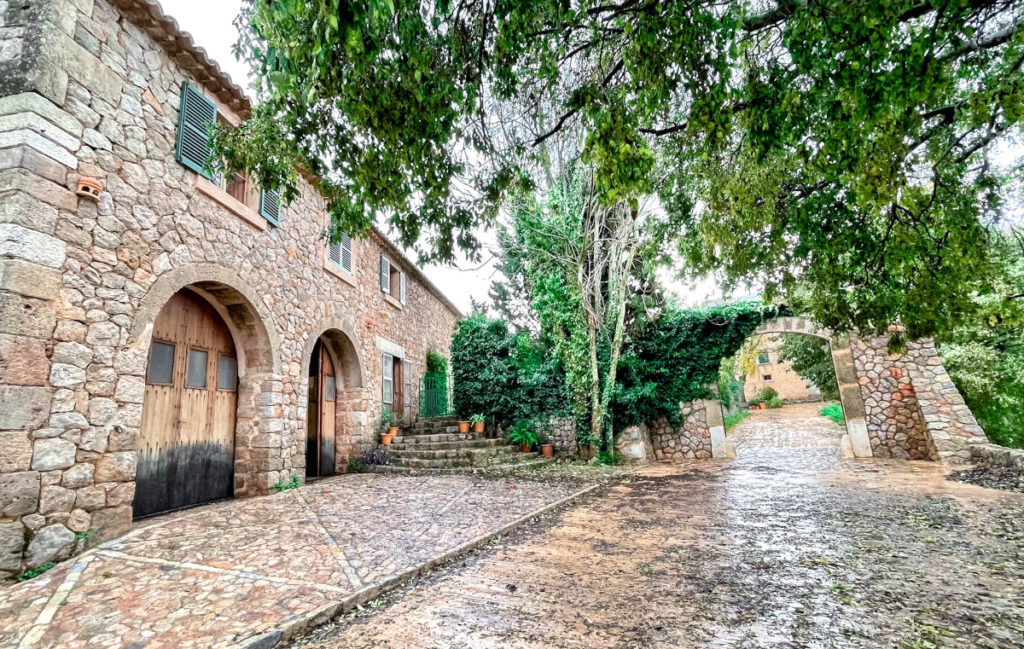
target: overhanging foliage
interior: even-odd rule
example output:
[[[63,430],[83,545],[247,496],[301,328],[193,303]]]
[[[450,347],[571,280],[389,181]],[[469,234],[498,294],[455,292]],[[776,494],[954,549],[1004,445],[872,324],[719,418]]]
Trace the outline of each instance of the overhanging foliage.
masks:
[[[678,424],[680,403],[713,396],[711,386],[716,384],[722,359],[734,355],[747,337],[766,321],[789,313],[783,308],[763,305],[759,302],[744,302],[701,309],[683,309],[670,306],[659,318],[649,323],[628,342],[621,359],[617,390],[612,404],[616,432],[627,426],[651,422],[663,417]]]

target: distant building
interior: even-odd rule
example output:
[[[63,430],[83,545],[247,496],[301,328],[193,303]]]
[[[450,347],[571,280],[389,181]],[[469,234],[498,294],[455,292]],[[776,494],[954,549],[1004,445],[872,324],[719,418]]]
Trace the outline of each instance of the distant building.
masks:
[[[776,390],[780,397],[788,401],[814,401],[821,400],[821,393],[817,387],[793,371],[791,363],[780,360],[779,356],[782,340],[779,336],[765,335],[760,337],[760,341],[756,351],[757,357],[754,370],[746,375],[744,386],[744,393],[747,400],[755,399],[763,388],[771,387]]]

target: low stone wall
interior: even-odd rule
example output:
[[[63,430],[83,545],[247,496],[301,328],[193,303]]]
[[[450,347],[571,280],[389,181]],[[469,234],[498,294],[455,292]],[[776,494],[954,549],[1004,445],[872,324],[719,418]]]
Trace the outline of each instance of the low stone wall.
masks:
[[[653,423],[650,429],[651,440],[656,460],[698,459],[712,459],[712,441],[705,401],[698,400],[680,405],[682,424],[674,428],[669,421],[663,418]]]
[[[972,462],[981,466],[1002,466],[1013,467],[1024,470],[1024,449],[1016,449],[1004,447],[993,444],[973,444],[970,449]]]
[[[556,453],[576,453],[577,449],[577,435],[575,421],[574,417],[554,417],[549,420],[550,428],[547,432],[549,437],[549,441],[554,445],[554,449]]]

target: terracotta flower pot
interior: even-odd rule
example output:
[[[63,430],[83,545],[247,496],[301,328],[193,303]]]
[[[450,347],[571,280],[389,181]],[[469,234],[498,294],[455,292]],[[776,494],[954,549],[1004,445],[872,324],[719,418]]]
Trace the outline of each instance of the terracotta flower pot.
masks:
[[[464,434],[469,432],[469,428],[470,424],[468,421],[458,421],[458,432]]]
[[[544,458],[553,458],[554,451],[552,444],[545,444],[541,446],[541,450]]]
[[[525,453],[529,453],[531,448],[531,445],[526,443],[522,443],[524,444],[521,444],[521,452]]]
[[[760,405],[759,403],[759,409],[763,410],[767,407],[765,403],[761,403]]]
[[[473,431],[476,433],[483,433],[484,431],[484,422],[477,422],[473,424]]]
[[[391,427],[388,432],[388,434],[392,439],[396,436],[397,436],[399,428],[397,427]]]
[[[381,443],[384,445],[391,445],[391,444],[395,436],[389,433],[386,433],[381,436]]]

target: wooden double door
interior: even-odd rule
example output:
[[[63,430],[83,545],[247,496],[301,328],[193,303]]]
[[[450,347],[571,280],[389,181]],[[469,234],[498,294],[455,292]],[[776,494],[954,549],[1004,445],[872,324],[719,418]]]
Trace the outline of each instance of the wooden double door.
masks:
[[[237,357],[230,331],[216,310],[202,296],[183,288],[166,303],[155,321],[148,365],[139,447],[134,514],[138,517],[174,510],[233,496],[234,442],[237,402]]]
[[[307,477],[321,477],[336,474],[336,397],[337,393],[336,374],[333,361],[322,339],[318,339],[314,347],[310,364],[307,412],[307,430],[306,473]]]

